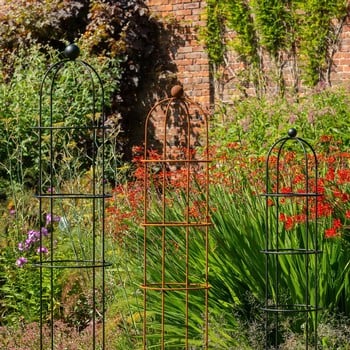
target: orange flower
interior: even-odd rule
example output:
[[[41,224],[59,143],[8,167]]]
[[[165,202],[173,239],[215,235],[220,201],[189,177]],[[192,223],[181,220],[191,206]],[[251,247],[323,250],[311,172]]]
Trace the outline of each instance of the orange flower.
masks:
[[[326,143],[332,141],[333,137],[330,135],[322,135],[320,138],[320,142]]]
[[[332,227],[333,228],[326,229],[325,232],[325,238],[333,238],[337,236],[337,232],[336,228]]]
[[[348,169],[339,169],[337,173],[339,179],[338,182],[340,184],[342,184],[350,182],[350,170]]]
[[[333,227],[336,229],[338,229],[342,227],[342,225],[341,220],[337,218],[338,219],[333,219]]]
[[[280,213],[279,218],[279,220],[283,222],[286,230],[291,230],[294,226],[294,221],[293,217],[285,215],[284,213]]]
[[[335,177],[335,172],[333,168],[329,168],[327,173],[325,177],[326,180],[329,181],[334,181]]]
[[[269,206],[273,206],[276,204],[274,202],[270,197],[267,201],[267,205]]]

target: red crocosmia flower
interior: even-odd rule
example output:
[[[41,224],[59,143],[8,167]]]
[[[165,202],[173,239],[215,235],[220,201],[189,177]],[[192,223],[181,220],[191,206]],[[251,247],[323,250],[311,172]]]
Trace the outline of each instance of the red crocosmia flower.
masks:
[[[337,219],[333,219],[333,228],[338,229],[342,227],[342,224],[340,219],[338,217]]]
[[[333,156],[329,156],[327,160],[328,165],[335,164],[337,160],[337,157]]]
[[[329,142],[334,138],[330,135],[322,135],[320,138],[320,142],[325,142],[323,143]]]
[[[295,160],[295,153],[293,152],[287,152],[285,155],[285,157],[284,161],[287,163],[293,160],[294,158]]]
[[[319,202],[317,206],[317,216],[320,217],[327,217],[331,215],[333,211],[331,205],[325,202]],[[314,207],[313,206],[311,209],[312,215],[313,213],[315,217],[316,211]]]
[[[151,149],[149,150],[148,151],[148,158],[152,160],[161,160],[162,157],[161,156],[158,152],[159,151]]]
[[[338,156],[342,158],[350,158],[350,153],[348,152],[340,152]]]
[[[279,220],[283,222],[285,222],[287,217],[284,213],[280,213],[279,216]]]
[[[132,160],[133,163],[137,163],[141,162],[144,158],[143,155],[135,155]]]
[[[293,190],[289,187],[284,187],[280,189],[280,193],[291,193],[292,191]]]
[[[335,172],[333,168],[329,168],[327,173],[325,177],[326,180],[329,181],[334,181],[335,177]]]
[[[274,202],[270,197],[267,201],[267,205],[269,206],[273,206],[276,204]]]
[[[346,210],[345,217],[349,219],[350,217],[350,210]]]
[[[334,189],[333,194],[335,198],[339,198],[344,202],[348,202],[349,198],[349,194],[341,192],[340,190],[335,190]]]
[[[294,226],[294,218],[291,216],[287,216],[286,214],[282,213],[280,213],[279,216],[279,220],[283,222],[286,230],[291,230]]]
[[[144,178],[145,172],[143,167],[141,168],[142,167],[138,168],[137,168],[134,173],[135,178],[139,180]]]
[[[231,142],[227,144],[227,147],[230,149],[238,149],[240,148],[240,144],[237,142]]]
[[[294,226],[294,221],[292,217],[287,217],[287,218],[284,224],[285,225],[285,229],[287,230],[291,230]]]
[[[314,187],[314,192],[316,193],[323,194],[325,191],[325,183],[324,179],[320,178],[321,179],[318,179],[316,186],[312,186]]]
[[[304,180],[305,182],[305,176],[303,174],[299,174],[295,176],[293,182],[294,184],[298,184],[303,182]]]
[[[341,184],[347,183],[350,182],[350,169],[339,169],[337,172],[338,179],[338,183]]]
[[[307,215],[302,213],[300,214],[298,214],[294,216],[295,221],[298,223],[302,223],[306,221]]]
[[[332,227],[333,228],[326,229],[325,232],[325,238],[333,238],[337,236],[337,232],[336,228]]]

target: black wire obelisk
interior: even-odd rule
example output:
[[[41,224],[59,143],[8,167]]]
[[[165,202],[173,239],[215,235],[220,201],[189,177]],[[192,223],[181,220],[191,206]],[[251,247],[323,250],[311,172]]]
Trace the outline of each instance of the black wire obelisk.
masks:
[[[286,323],[286,318],[291,316],[293,324],[298,324],[304,335],[305,350],[311,348],[318,349],[318,340],[317,329],[318,325],[319,299],[318,276],[320,267],[319,258],[318,215],[318,199],[320,195],[318,188],[318,161],[314,148],[305,140],[298,137],[296,129],[292,128],[288,132],[288,136],[280,139],[273,144],[268,153],[266,161],[266,189],[264,195],[266,199],[266,207],[265,248],[262,252],[266,257],[265,280],[266,285],[264,310],[266,315],[265,330],[265,349],[278,349],[284,338],[283,322]],[[294,284],[293,288],[288,288],[292,280]]]
[[[38,189],[39,213],[44,229],[40,235],[39,261],[35,264],[39,269],[40,297],[40,350],[57,349],[60,344],[57,328],[57,319],[64,320],[70,327],[74,327],[78,332],[86,330],[91,337],[89,344],[91,350],[105,349],[105,268],[109,265],[105,260],[104,215],[106,193],[105,184],[105,153],[106,133],[104,104],[104,88],[100,77],[95,69],[85,61],[78,59],[81,50],[74,44],[70,44],[64,51],[65,58],[51,66],[45,73],[40,88],[40,107],[38,131],[39,139],[39,178]],[[58,288],[65,288],[61,293],[57,293]]]

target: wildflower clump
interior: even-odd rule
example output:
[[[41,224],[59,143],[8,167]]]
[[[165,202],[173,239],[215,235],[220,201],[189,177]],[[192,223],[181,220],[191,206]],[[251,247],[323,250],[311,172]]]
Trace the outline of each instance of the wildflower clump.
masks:
[[[43,245],[46,239],[48,239],[50,231],[52,228],[53,223],[57,223],[61,221],[61,216],[53,215],[49,212],[46,216],[45,225],[38,230],[32,230],[34,229],[29,230],[26,234],[27,236],[25,240],[18,243],[18,250],[22,255],[16,261],[16,266],[22,267],[28,262],[28,258],[34,254],[38,255],[43,254],[47,255],[49,252],[48,248]]]

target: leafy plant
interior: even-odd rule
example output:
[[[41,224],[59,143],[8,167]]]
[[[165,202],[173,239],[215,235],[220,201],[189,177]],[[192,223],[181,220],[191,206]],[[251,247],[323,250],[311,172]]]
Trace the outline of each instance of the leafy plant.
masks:
[[[346,1],[341,0],[337,1],[277,1],[255,0],[250,2],[221,0],[214,2],[209,2],[207,9],[208,23],[211,30],[204,33],[208,53],[216,72],[228,69],[225,57],[232,47],[248,74],[235,73],[241,85],[246,88],[251,82],[258,96],[263,96],[272,81],[277,87],[280,95],[284,94],[287,85],[285,81],[285,66],[291,67],[291,71],[293,94],[298,93],[301,81],[305,86],[315,86],[319,83],[330,85],[330,74],[333,56],[337,49],[337,42],[347,14],[347,8]],[[273,63],[271,69],[266,68],[268,61]],[[220,74],[215,77],[221,79]],[[235,35],[230,35],[232,30]]]
[[[347,13],[347,3],[344,1],[320,1],[311,0],[304,2],[299,2],[301,16],[298,20],[299,26],[300,51],[301,55],[301,63],[304,67],[304,78],[311,86],[315,86],[319,81],[329,83],[329,76],[332,65],[332,57],[335,51],[334,47],[337,43],[339,34]]]
[[[19,52],[13,59],[15,63],[10,81],[3,79],[0,83],[0,88],[2,92],[0,119],[3,132],[0,142],[0,152],[1,156],[0,171],[1,181],[5,184],[13,183],[23,184],[29,187],[35,186],[38,173],[38,141],[35,129],[38,125],[39,105],[38,95],[42,78],[47,68],[48,61],[46,54],[50,53],[51,62],[57,61],[59,54],[49,48],[35,45],[28,51],[24,50]],[[72,69],[65,71],[56,90],[53,103],[53,111],[65,111],[66,115],[54,116],[56,120],[64,118],[71,123],[77,123],[80,118],[85,118],[91,116],[91,95],[89,91],[90,85],[81,83],[82,71]],[[112,92],[116,91],[116,85],[120,76],[119,59],[100,58],[96,57],[88,60],[91,64],[96,67],[106,87],[105,92],[106,109],[110,106]],[[114,131],[109,134],[111,147],[115,150],[119,147],[116,137],[120,128],[119,119],[115,116],[111,115],[109,122]],[[78,145],[77,149],[84,149],[88,152],[88,135],[76,135],[76,139],[64,140],[64,142],[71,143],[71,151],[73,147],[73,143]],[[110,162],[108,168],[114,168],[117,162],[121,151],[115,151],[116,157],[110,152],[108,157]],[[44,89],[44,104],[43,117],[48,118],[48,103],[45,104],[48,91]],[[67,92],[74,88],[76,98],[67,98]],[[100,105],[96,105],[96,110],[101,110],[101,100],[99,100]],[[88,165],[82,163],[83,169],[87,169]],[[63,145],[55,145],[57,150]],[[78,78],[80,73],[80,84]],[[31,57],[29,62],[27,57]],[[46,53],[41,52],[45,49]]]

